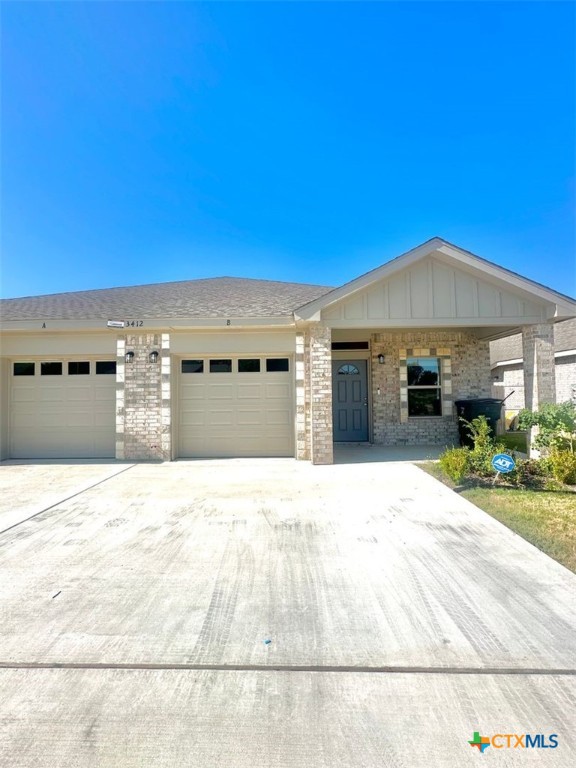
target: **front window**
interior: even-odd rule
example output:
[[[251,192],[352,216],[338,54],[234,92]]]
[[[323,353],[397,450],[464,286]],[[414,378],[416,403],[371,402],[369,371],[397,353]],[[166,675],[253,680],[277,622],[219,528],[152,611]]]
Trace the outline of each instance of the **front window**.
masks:
[[[408,408],[408,416],[442,416],[441,384],[441,372],[440,359],[433,357],[414,357],[407,360]]]

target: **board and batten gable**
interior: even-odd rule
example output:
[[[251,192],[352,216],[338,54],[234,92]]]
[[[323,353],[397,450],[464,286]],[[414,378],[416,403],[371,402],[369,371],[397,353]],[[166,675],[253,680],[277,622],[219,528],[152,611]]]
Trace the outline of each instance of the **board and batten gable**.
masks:
[[[479,275],[430,256],[405,269],[323,309],[321,315],[322,321],[333,328],[361,325],[410,326],[432,321],[437,325],[531,324],[546,321],[547,305],[536,301],[519,290],[505,288]]]

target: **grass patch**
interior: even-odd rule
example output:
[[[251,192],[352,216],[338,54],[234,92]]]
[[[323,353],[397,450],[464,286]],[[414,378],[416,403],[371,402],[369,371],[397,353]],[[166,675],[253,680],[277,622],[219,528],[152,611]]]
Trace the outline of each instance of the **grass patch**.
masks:
[[[503,444],[506,449],[523,453],[527,453],[527,443],[526,434],[520,433],[505,433],[496,437],[497,442]]]
[[[471,481],[457,487],[443,476],[438,463],[426,462],[419,466],[515,532],[576,574],[576,493],[569,490],[565,492],[519,489],[508,487],[492,487],[489,481]]]

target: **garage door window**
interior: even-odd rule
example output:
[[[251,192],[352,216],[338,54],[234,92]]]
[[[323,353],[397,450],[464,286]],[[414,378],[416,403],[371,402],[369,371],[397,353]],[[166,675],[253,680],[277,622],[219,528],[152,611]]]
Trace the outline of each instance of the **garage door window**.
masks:
[[[261,369],[261,363],[260,359],[238,359],[238,373],[259,373]]]
[[[116,375],[116,361],[96,361],[96,375]]]
[[[204,368],[204,364],[203,360],[182,360],[181,365],[181,369],[182,373],[203,373]]]
[[[13,372],[14,376],[35,376],[35,362],[14,362]]]
[[[289,371],[289,362],[288,358],[270,358],[266,360],[266,372],[285,372]]]
[[[209,364],[210,368],[209,367],[210,373],[232,373],[232,359],[211,359]]]
[[[62,362],[41,362],[41,376],[47,376],[62,375]]]
[[[83,361],[79,362],[75,361],[70,361],[72,362],[68,362],[68,375],[90,375],[90,361]]]

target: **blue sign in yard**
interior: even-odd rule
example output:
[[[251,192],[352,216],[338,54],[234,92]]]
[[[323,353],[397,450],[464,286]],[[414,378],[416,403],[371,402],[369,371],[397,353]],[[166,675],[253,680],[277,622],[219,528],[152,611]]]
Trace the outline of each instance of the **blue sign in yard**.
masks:
[[[514,470],[516,465],[514,459],[510,456],[501,452],[493,457],[491,463],[493,468],[496,472],[505,473],[510,472]]]

